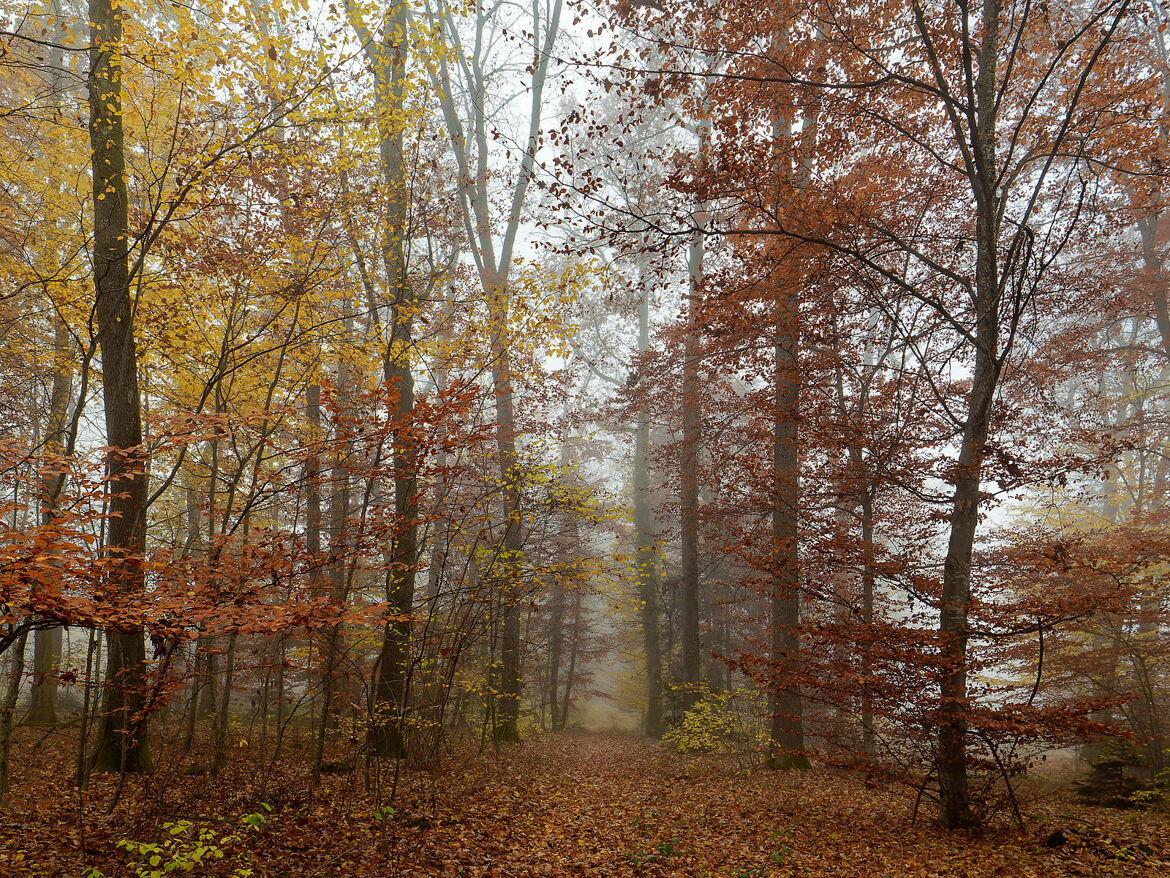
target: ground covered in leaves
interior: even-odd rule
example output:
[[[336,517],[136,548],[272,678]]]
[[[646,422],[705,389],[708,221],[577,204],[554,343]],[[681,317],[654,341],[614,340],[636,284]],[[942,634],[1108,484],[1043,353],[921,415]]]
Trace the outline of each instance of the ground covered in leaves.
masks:
[[[633,737],[570,733],[538,736],[524,745],[477,757],[452,755],[440,776],[403,770],[396,776],[370,778],[361,767],[326,776],[314,791],[294,752],[287,768],[278,766],[261,792],[263,762],[240,753],[215,782],[189,760],[128,781],[117,808],[107,813],[117,780],[98,778],[84,797],[64,777],[68,752],[42,748],[28,765],[15,765],[13,796],[0,818],[0,876],[80,875],[135,876],[183,860],[172,873],[214,876],[575,876],[961,876],[1170,875],[1170,818],[1164,811],[1118,812],[1079,806],[1058,795],[1026,802],[1030,818],[1025,831],[994,823],[978,835],[937,831],[924,816],[912,824],[906,790],[879,790],[857,776],[820,769],[780,775],[715,759],[688,759]],[[393,805],[377,807],[368,780],[384,804],[396,781]]]

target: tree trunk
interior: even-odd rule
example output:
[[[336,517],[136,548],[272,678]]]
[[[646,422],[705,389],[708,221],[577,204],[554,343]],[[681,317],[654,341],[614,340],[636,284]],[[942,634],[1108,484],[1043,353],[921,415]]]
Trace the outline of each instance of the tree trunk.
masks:
[[[979,49],[979,66],[975,85],[976,123],[972,136],[979,172],[971,182],[976,205],[975,362],[960,450],[956,466],[948,548],[944,564],[939,631],[942,661],[940,688],[941,698],[937,766],[940,788],[940,823],[949,828],[975,824],[968,788],[966,739],[967,735],[967,624],[971,587],[971,564],[978,517],[983,460],[990,427],[991,409],[999,376],[999,268],[998,264],[999,216],[995,150],[996,74],[999,4],[996,0],[985,0],[982,7],[983,32]]]
[[[347,360],[353,329],[352,306],[345,302],[346,313],[343,319],[344,342],[339,353],[337,380],[337,416],[334,439],[335,449],[331,473],[332,489],[330,497],[330,545],[328,575],[332,602],[339,606],[347,600],[350,563],[347,530],[350,511],[350,474],[348,460],[353,444],[341,440],[352,416],[352,406],[348,394],[352,392],[354,378]],[[324,646],[320,671],[320,708],[313,771],[313,785],[318,782],[324,758],[324,748],[332,706],[342,630],[339,622],[329,626]]]
[[[635,434],[635,454],[633,479],[636,570],[646,672],[647,707],[645,721],[645,733],[652,738],[660,738],[664,730],[662,679],[662,658],[659,629],[660,603],[657,585],[657,571],[649,481],[650,412],[644,407],[638,411]],[[649,348],[649,292],[643,287],[639,301],[639,321],[638,352],[643,355]]]
[[[226,735],[229,721],[235,662],[235,651],[237,635],[233,632],[228,638],[225,662],[225,670],[221,688],[221,695],[217,706],[215,718],[214,753],[211,771],[213,776],[217,775],[226,764]]]
[[[107,467],[111,490],[106,549],[114,564],[111,569],[118,594],[134,600],[144,592],[145,517],[148,486],[143,442],[132,307],[129,288],[127,191],[121,93],[123,12],[110,0],[91,0],[88,11],[91,29],[90,68],[88,82],[92,160],[94,228],[93,265],[96,316],[101,355],[107,445]],[[143,635],[139,626],[129,624],[107,632],[108,650],[103,709],[94,756],[94,770],[137,772],[151,768],[143,711],[148,684]]]
[[[12,646],[13,665],[3,701],[0,705],[0,806],[6,802],[9,791],[9,761],[16,708],[25,667],[25,653],[28,631],[22,631]]]
[[[567,728],[567,719],[570,706],[572,688],[575,681],[575,673],[583,632],[583,600],[582,589],[578,587],[575,591],[573,632],[569,663],[566,676],[565,688],[560,711],[559,728],[563,730]]]
[[[518,741],[521,686],[520,615],[521,562],[522,546],[519,476],[513,408],[512,378],[508,351],[501,346],[496,352],[493,380],[495,388],[497,420],[497,444],[502,476],[505,523],[502,557],[505,581],[502,599],[501,692],[497,723],[493,731],[496,741]]]
[[[56,704],[57,683],[56,674],[61,655],[62,633],[60,627],[49,629],[39,629],[35,632],[34,645],[33,675],[30,705],[23,722],[30,725],[54,725],[58,723]]]
[[[41,524],[48,529],[58,519],[61,493],[64,487],[65,473],[53,469],[64,462],[68,413],[72,392],[72,340],[68,327],[58,312],[54,321],[54,367],[49,416],[45,437],[45,448],[48,467],[42,477],[41,490]],[[57,687],[57,669],[61,656],[62,633],[59,628],[39,629],[35,632],[31,703],[24,721],[29,724],[52,725],[58,722],[56,703]]]
[[[548,702],[551,710],[550,723],[553,731],[563,730],[563,726],[558,722],[557,708],[559,696],[559,674],[562,657],[564,626],[564,611],[565,595],[564,582],[559,576],[553,587],[552,606],[550,625],[550,640]]]
[[[701,413],[698,389],[699,331],[697,311],[703,279],[705,247],[700,220],[696,219],[700,229],[691,239],[688,257],[689,291],[687,311],[687,328],[684,340],[682,386],[682,439],[680,459],[681,519],[681,617],[682,701],[684,708],[689,708],[699,697],[700,672],[699,593],[699,512],[698,479],[699,451],[701,439]],[[700,155],[705,153],[706,137],[701,134]]]
[[[861,704],[862,748],[867,757],[875,754],[875,740],[872,689],[872,630],[874,606],[874,515],[872,490],[868,488],[862,493],[862,542],[863,560],[862,583],[862,623],[865,629],[860,659],[863,690]]]
[[[382,257],[392,307],[383,362],[383,381],[393,396],[395,526],[390,555],[386,595],[394,617],[385,625],[374,692],[374,752],[380,757],[400,757],[405,747],[405,721],[408,701],[411,628],[418,560],[418,517],[417,454],[411,430],[414,404],[414,382],[412,370],[413,320],[418,303],[409,274],[406,246],[408,219],[408,189],[404,156],[404,128],[401,120],[409,45],[406,2],[395,0],[384,14],[382,43],[366,47],[376,70],[375,85],[379,111],[379,148],[383,181],[387,191],[383,223]]]
[[[773,448],[774,493],[772,515],[774,566],[772,581],[772,661],[777,675],[772,685],[770,704],[772,718],[767,765],[775,769],[807,768],[809,763],[804,753],[802,702],[799,686],[791,679],[799,672],[800,578],[798,543],[799,479],[799,393],[800,389],[799,338],[799,299],[793,279],[783,280],[777,295],[775,322],[775,398]]]

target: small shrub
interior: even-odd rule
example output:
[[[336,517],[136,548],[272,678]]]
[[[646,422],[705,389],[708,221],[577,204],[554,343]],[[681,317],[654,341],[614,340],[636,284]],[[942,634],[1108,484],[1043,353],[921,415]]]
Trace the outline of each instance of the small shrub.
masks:
[[[164,823],[162,838],[158,841],[140,841],[124,838],[116,843],[118,848],[126,851],[135,858],[127,864],[137,878],[164,878],[173,874],[184,875],[205,875],[210,865],[224,859],[241,838],[236,834],[221,835],[215,828],[184,819]],[[267,822],[268,818],[264,812],[272,809],[265,803],[260,811],[243,815],[239,820],[248,830],[259,831]],[[253,870],[240,864],[231,873],[232,878],[252,878]],[[91,866],[82,871],[83,878],[108,878],[98,868]]]
[[[683,754],[713,753],[724,752],[734,731],[734,719],[726,709],[727,696],[713,693],[708,693],[685,712],[681,722],[664,732],[662,741]]]
[[[748,756],[762,748],[768,738],[759,720],[764,710],[759,693],[741,689],[714,693],[704,687],[697,702],[684,712],[681,721],[667,730],[662,737],[663,743],[684,754],[723,753],[739,752]]]

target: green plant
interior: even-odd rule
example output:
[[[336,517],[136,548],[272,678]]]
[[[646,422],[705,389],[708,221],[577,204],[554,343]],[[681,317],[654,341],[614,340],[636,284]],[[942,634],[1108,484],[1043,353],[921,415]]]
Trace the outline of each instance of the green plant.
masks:
[[[626,852],[624,855],[625,859],[633,866],[638,866],[647,860],[648,855],[640,844],[633,852]]]
[[[237,835],[222,836],[210,827],[197,827],[190,819],[163,823],[164,837],[160,843],[120,839],[116,845],[139,858],[129,864],[137,878],[160,878],[173,872],[191,873],[211,862],[224,859],[225,849],[239,840]]]
[[[258,831],[267,823],[268,819],[265,812],[271,813],[272,807],[265,803],[261,803],[262,811],[255,812],[247,814],[241,816],[240,822],[252,829]]]
[[[237,834],[222,835],[213,827],[183,819],[163,823],[160,841],[141,841],[125,838],[117,840],[116,846],[135,858],[127,864],[137,878],[161,878],[173,874],[200,874],[212,863],[224,860],[230,848],[241,840]],[[269,805],[261,804],[262,811],[241,815],[240,821],[247,829],[258,832],[269,820],[265,813],[272,811]],[[255,871],[240,864],[231,873],[232,878],[251,878]],[[106,878],[105,873],[91,865],[82,871],[82,878]]]

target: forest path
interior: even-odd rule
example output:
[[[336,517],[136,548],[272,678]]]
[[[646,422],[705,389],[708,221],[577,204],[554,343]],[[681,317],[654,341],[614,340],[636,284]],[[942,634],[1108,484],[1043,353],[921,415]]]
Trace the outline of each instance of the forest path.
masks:
[[[76,878],[88,864],[118,878],[133,874],[120,839],[158,840],[164,820],[191,819],[217,837],[234,834],[223,858],[192,877],[226,878],[239,866],[257,878],[399,878],[403,876],[671,876],[820,878],[1006,878],[1110,875],[1137,878],[1170,875],[1170,813],[1112,812],[1056,801],[1024,803],[1031,817],[1026,832],[1007,827],[1001,818],[980,835],[943,833],[924,818],[912,825],[910,791],[868,788],[860,777],[825,769],[778,773],[738,765],[730,758],[684,757],[638,737],[570,732],[544,735],[478,757],[466,752],[449,756],[435,786],[429,773],[402,770],[392,813],[379,812],[364,787],[363,771],[323,777],[321,787],[310,792],[304,759],[289,758],[265,794],[273,808],[259,832],[241,831],[240,815],[258,808],[253,771],[240,759],[218,781],[185,772],[177,762],[149,777],[131,779],[119,810],[105,813],[117,778],[96,776],[84,803],[85,830],[79,828],[77,794],[52,768],[68,757],[67,748],[40,756],[8,809],[0,812],[0,878]],[[1056,850],[1043,843],[1056,827],[1069,836]]]
[[[403,875],[556,876],[855,876],[859,878],[964,876],[1167,875],[1170,870],[1153,863],[1117,862],[1086,844],[1072,843],[1056,852],[1040,844],[1052,827],[1034,822],[1025,833],[999,828],[976,837],[942,833],[924,819],[911,826],[905,790],[888,793],[864,787],[860,780],[824,770],[784,773],[742,769],[725,759],[682,757],[640,738],[603,734],[563,733],[541,736],[463,771],[451,765],[441,783],[438,820],[415,837],[398,837]],[[1160,823],[1143,828],[1141,838],[1158,837]]]

